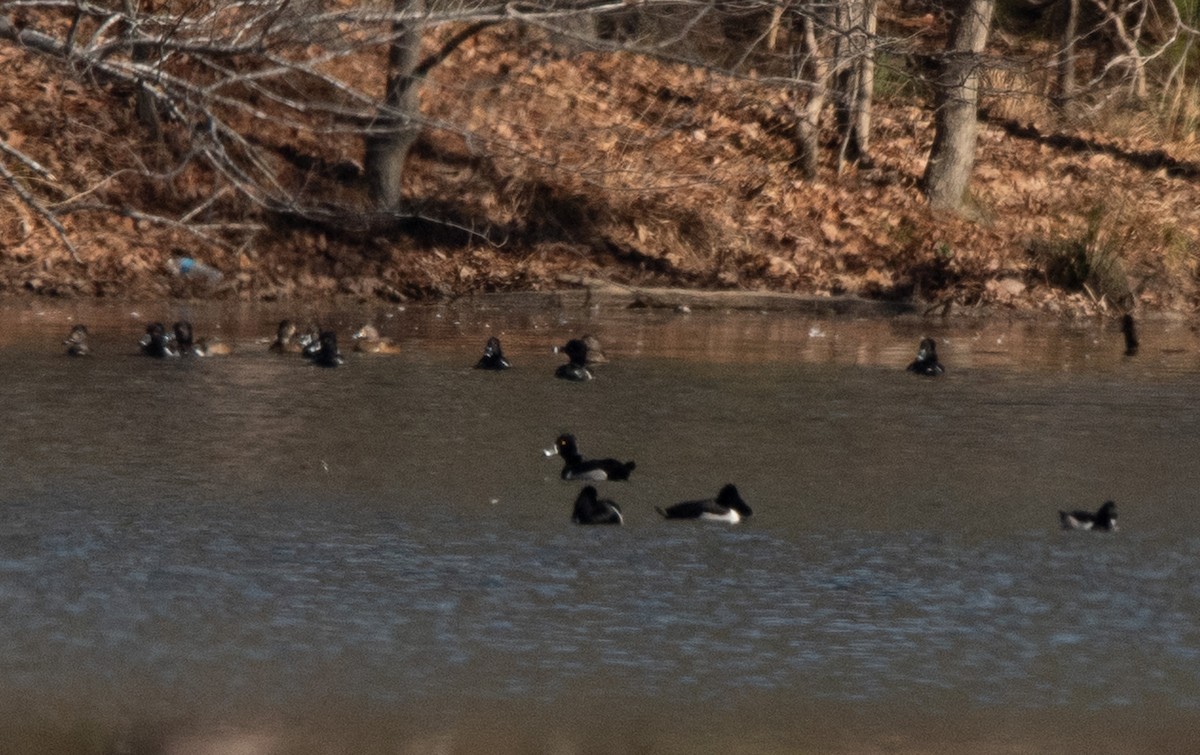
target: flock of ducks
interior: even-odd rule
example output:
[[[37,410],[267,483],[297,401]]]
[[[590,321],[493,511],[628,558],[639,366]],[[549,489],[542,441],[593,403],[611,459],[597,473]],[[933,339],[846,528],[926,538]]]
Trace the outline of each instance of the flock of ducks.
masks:
[[[161,322],[150,323],[139,343],[141,353],[153,358],[202,357],[230,354],[230,347],[216,339],[196,338],[190,321],[177,321],[169,333]],[[290,319],[280,321],[275,338],[269,343],[268,352],[283,354],[298,354],[321,367],[337,367],[344,363],[335,331],[311,328],[303,334]],[[546,454],[563,458],[562,480],[591,481],[626,481],[637,466],[634,461],[622,462],[612,458],[586,459],[579,452],[575,436],[562,433]],[[737,523],[753,515],[734,484],[725,484],[714,498],[682,502],[656,511],[665,519],[697,519]],[[555,370],[556,378],[572,381],[587,381],[594,378],[593,367],[608,361],[597,338],[588,334],[553,349],[569,359]],[[614,501],[599,498],[596,487],[589,484],[583,488],[573,503],[572,521],[578,524],[623,524],[621,509]],[[1097,511],[1058,511],[1062,528],[1074,530],[1117,531],[1116,503],[1107,500]],[[369,323],[353,334],[355,352],[396,355],[401,349],[395,341],[382,335]],[[922,338],[915,359],[905,368],[910,372],[931,378],[946,372],[939,360],[934,339]],[[486,370],[504,370],[511,367],[498,338],[490,336],[475,367]],[[64,341],[68,356],[79,357],[91,355],[86,324],[75,324]],[[1125,314],[1120,322],[1127,356],[1137,355],[1139,345],[1133,316]]]
[[[604,481],[626,481],[636,468],[636,461],[623,462],[613,458],[585,459],[578,449],[576,438],[570,434],[562,434],[556,439],[555,446],[545,451],[548,456],[558,455],[565,462],[560,475],[562,480],[595,482]],[[752,515],[752,510],[740,496],[735,485],[726,483],[714,498],[681,502],[665,508],[655,508],[664,519],[696,519],[737,523]],[[572,522],[583,525],[624,524],[620,506],[611,500],[598,498],[596,487],[588,485],[581,490],[573,505]]]

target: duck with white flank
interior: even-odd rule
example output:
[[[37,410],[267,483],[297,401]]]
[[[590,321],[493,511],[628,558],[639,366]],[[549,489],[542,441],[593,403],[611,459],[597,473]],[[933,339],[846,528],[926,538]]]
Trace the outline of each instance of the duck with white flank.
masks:
[[[487,342],[482,356],[475,366],[477,369],[496,370],[502,370],[510,368],[510,364],[503,354],[501,344],[498,338],[494,337],[490,337]]]
[[[138,343],[143,354],[154,358],[171,358],[180,356],[174,346],[162,322],[155,322],[147,326],[146,333]]]
[[[312,355],[311,360],[315,365],[326,367],[337,367],[345,362],[338,348],[336,333],[332,331],[321,331],[318,340],[319,347]]]
[[[684,502],[673,505],[665,509],[655,508],[665,519],[698,519],[736,523],[751,516],[753,512],[741,497],[734,484],[726,484],[715,498]]]
[[[580,339],[571,339],[563,347],[556,347],[554,351],[565,353],[569,359],[568,363],[559,366],[554,374],[557,378],[574,381],[587,381],[592,379],[593,375],[588,366],[589,349],[586,343]]]
[[[588,485],[580,492],[574,504],[572,519],[574,523],[582,525],[593,525],[610,524],[619,525],[623,523],[620,507],[611,500],[603,499],[598,499],[595,486]]]
[[[1111,500],[1106,502],[1095,512],[1079,510],[1069,512],[1060,510],[1059,515],[1062,529],[1076,530],[1117,531],[1117,515],[1115,503]]]
[[[628,480],[630,474],[636,467],[635,461],[621,462],[613,458],[585,460],[579,452],[575,437],[570,434],[562,434],[556,440],[555,447],[544,451],[548,457],[557,453],[565,461],[561,474],[561,479],[568,480],[604,481],[609,480],[617,481]]]
[[[920,343],[916,359],[907,367],[908,371],[927,376],[935,376],[943,374],[944,369],[938,360],[936,349],[936,342],[931,338],[923,338]]]

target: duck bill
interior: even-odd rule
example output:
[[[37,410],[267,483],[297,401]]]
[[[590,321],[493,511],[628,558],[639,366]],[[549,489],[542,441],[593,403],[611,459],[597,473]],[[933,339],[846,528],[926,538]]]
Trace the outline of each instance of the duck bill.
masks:
[[[557,448],[551,447],[552,448],[543,449],[542,452],[548,457],[552,457],[558,454]]]

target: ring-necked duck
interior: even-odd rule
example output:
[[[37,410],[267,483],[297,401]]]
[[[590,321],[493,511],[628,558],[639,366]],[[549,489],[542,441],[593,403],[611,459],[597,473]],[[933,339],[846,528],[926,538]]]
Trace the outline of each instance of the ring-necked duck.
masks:
[[[752,516],[752,509],[742,500],[734,484],[726,484],[715,498],[678,503],[665,509],[655,507],[663,517],[669,519],[698,519],[720,521],[735,523]]]
[[[293,322],[287,318],[279,322],[276,336],[267,349],[273,353],[279,353],[296,354],[301,352],[303,348],[302,344],[296,339],[297,328]]]
[[[587,366],[589,351],[588,347],[582,339],[570,339],[562,348],[557,346],[555,350],[566,354],[569,360],[567,364],[561,365],[556,369],[555,376],[561,379],[576,381],[585,381],[593,379],[593,375]]]
[[[570,434],[562,434],[556,440],[554,448],[545,450],[547,455],[557,454],[563,458],[565,464],[560,475],[563,480],[613,481],[627,480],[636,466],[635,461],[621,462],[613,458],[585,460],[578,451],[575,437]]]
[[[308,332],[300,335],[299,340],[302,348],[300,353],[303,358],[310,360],[315,359],[321,348],[321,332],[317,329],[313,329]]]
[[[67,355],[72,356],[85,356],[90,355],[90,348],[88,342],[88,331],[86,326],[82,324],[76,324],[72,328],[68,336],[63,343],[68,347],[66,351]]]
[[[314,364],[325,367],[336,367],[343,364],[344,360],[338,349],[336,334],[334,331],[322,331],[319,336],[317,349],[311,358]]]
[[[177,321],[172,328],[174,335],[177,349],[182,356],[189,356],[194,355],[194,337],[192,325],[189,321]]]
[[[1121,328],[1125,342],[1125,350],[1124,354],[1127,356],[1134,356],[1138,353],[1139,347],[1139,341],[1136,332],[1133,315],[1127,313],[1122,317]]]
[[[193,346],[193,352],[198,356],[205,356],[205,357],[229,355],[233,353],[233,347],[217,338],[202,337],[196,340]]]
[[[377,328],[370,324],[366,324],[352,336],[355,343],[354,348],[356,352],[380,354],[398,354],[401,350],[399,344],[390,338],[381,336]]]
[[[1111,500],[1106,502],[1095,512],[1079,510],[1070,512],[1060,510],[1059,513],[1062,529],[1081,530],[1117,531],[1117,515],[1115,503]]]
[[[173,329],[178,350],[182,356],[190,356],[201,357],[227,355],[232,354],[232,349],[226,344],[216,339],[211,340],[206,338],[195,339],[192,324],[188,321],[179,321],[174,324]]]
[[[623,523],[620,507],[611,500],[597,498],[597,492],[594,486],[588,485],[579,494],[574,504],[572,519],[574,523],[583,525],[602,524],[612,524],[619,525]]]
[[[147,326],[146,333],[139,342],[141,352],[145,355],[157,358],[166,358],[180,356],[174,348],[163,324],[158,321]]]
[[[936,342],[931,338],[923,338],[920,343],[916,358],[907,368],[907,370],[921,375],[936,376],[944,372],[943,366],[939,363],[936,351]]]
[[[510,364],[503,354],[501,344],[498,338],[494,337],[490,337],[487,342],[482,356],[474,367],[479,369],[496,370],[502,370],[510,368]]]

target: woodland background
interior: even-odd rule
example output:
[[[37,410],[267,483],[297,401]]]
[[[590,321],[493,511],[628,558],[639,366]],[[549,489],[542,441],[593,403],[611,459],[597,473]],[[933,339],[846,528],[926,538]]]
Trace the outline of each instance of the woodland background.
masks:
[[[268,299],[338,295],[396,301],[559,287],[565,274],[625,283],[914,300],[932,310],[1007,308],[1079,314],[1161,310],[1190,313],[1200,307],[1200,146],[1200,61],[1198,0],[763,0],[598,0],[503,2],[412,0],[0,0],[0,292],[136,298],[175,295]],[[201,259],[225,273],[217,286],[180,280],[166,263],[179,255]]]

